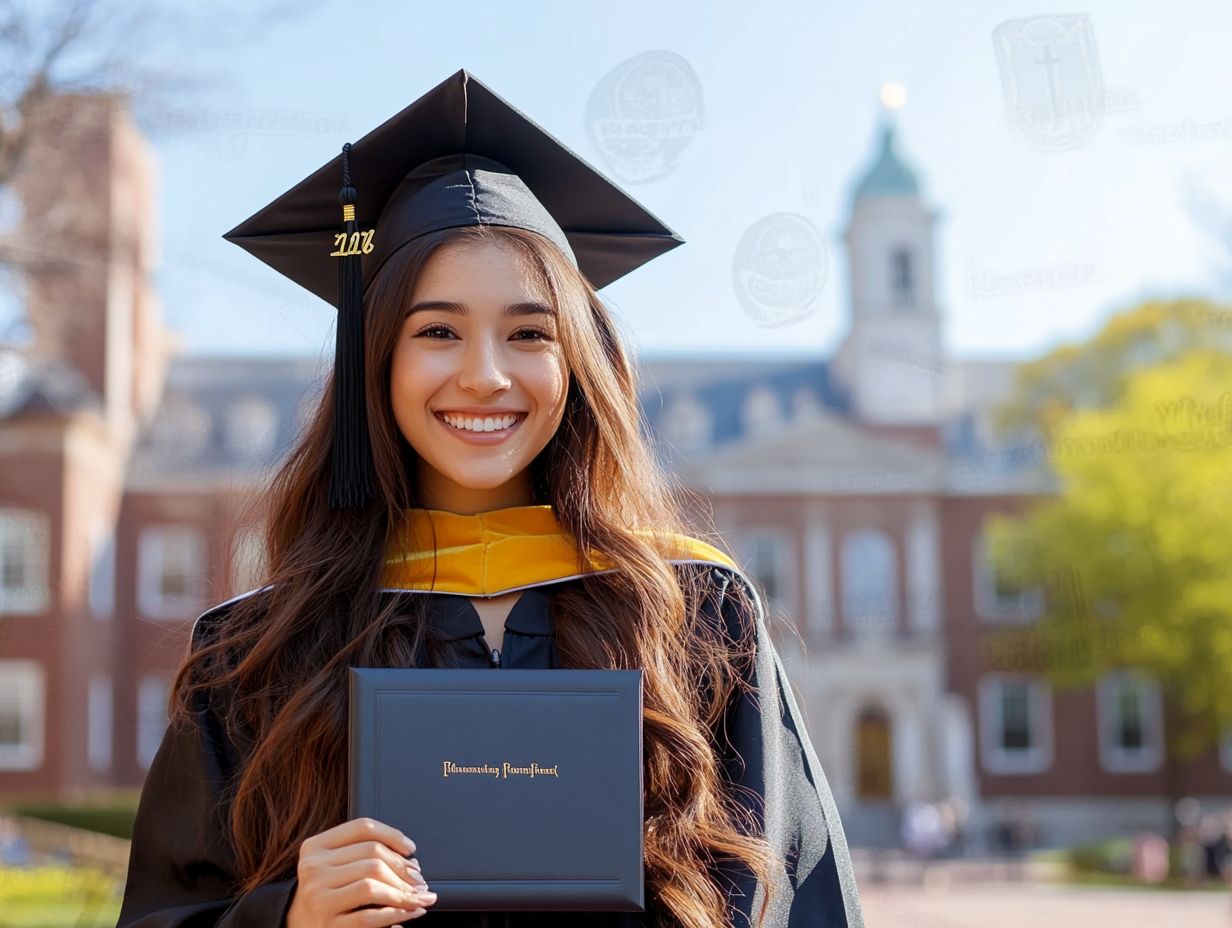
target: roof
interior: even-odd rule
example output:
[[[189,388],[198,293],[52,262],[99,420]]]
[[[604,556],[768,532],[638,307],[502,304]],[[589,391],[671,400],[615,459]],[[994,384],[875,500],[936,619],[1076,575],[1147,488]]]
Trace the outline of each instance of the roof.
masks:
[[[895,148],[896,124],[887,120],[881,124],[879,148],[875,160],[856,185],[854,196],[856,200],[877,196],[905,197],[918,195],[921,189],[915,172],[901,158]]]

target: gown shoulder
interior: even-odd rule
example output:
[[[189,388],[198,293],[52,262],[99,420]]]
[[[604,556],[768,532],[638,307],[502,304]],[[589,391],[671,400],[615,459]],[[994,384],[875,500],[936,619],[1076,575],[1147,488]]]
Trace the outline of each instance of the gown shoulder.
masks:
[[[725,712],[719,741],[724,775],[734,797],[750,814],[784,865],[776,880],[776,901],[764,926],[824,925],[828,928],[863,928],[864,924],[851,858],[836,803],[810,738],[803,715],[772,638],[759,585],[737,568],[715,564],[709,568],[715,591],[702,610],[731,641],[750,647],[751,659],[739,663],[743,686],[733,694]],[[718,870],[720,879],[730,887],[732,926],[751,927],[766,890],[743,865]]]
[[[173,717],[147,772],[134,824],[128,868],[117,928],[185,928],[208,925],[214,928],[276,928],[283,925],[298,880],[293,878],[271,881],[244,895],[237,892],[236,864],[229,838],[227,789],[238,766],[241,748],[231,740],[220,713],[220,700],[198,696],[187,719]],[[240,596],[208,608],[194,623],[189,648],[197,648],[210,637],[213,627]]]

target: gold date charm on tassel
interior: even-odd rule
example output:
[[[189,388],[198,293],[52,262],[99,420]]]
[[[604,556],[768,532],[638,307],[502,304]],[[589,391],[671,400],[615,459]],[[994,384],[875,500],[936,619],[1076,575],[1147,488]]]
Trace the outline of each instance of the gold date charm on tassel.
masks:
[[[373,242],[374,230],[338,233],[334,237],[335,250],[330,253],[330,257],[344,257],[371,253],[374,247]]]

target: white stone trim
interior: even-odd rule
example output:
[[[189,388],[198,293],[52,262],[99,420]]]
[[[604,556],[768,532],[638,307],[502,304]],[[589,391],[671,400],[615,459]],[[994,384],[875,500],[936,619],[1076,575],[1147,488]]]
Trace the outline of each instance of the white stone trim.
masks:
[[[87,761],[90,768],[97,773],[105,773],[111,768],[114,733],[114,691],[112,678],[105,674],[94,674],[89,679],[87,695]]]
[[[806,516],[804,550],[804,591],[805,607],[801,630],[805,638],[820,639],[834,634],[836,611],[832,564],[832,534],[823,513],[814,507],[809,508]]]
[[[144,769],[148,769],[160,745],[166,730],[170,680],[163,675],[147,674],[139,678],[136,694],[136,727],[135,734],[137,763]]]

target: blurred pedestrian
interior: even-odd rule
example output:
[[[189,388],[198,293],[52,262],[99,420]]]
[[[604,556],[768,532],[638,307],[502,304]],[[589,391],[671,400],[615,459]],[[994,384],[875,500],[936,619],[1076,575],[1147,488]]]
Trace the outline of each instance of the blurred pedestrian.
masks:
[[[1229,837],[1229,821],[1223,815],[1209,814],[1203,817],[1199,829],[1199,840],[1203,854],[1203,872],[1206,877],[1216,879],[1222,878],[1224,868],[1232,847]]]

